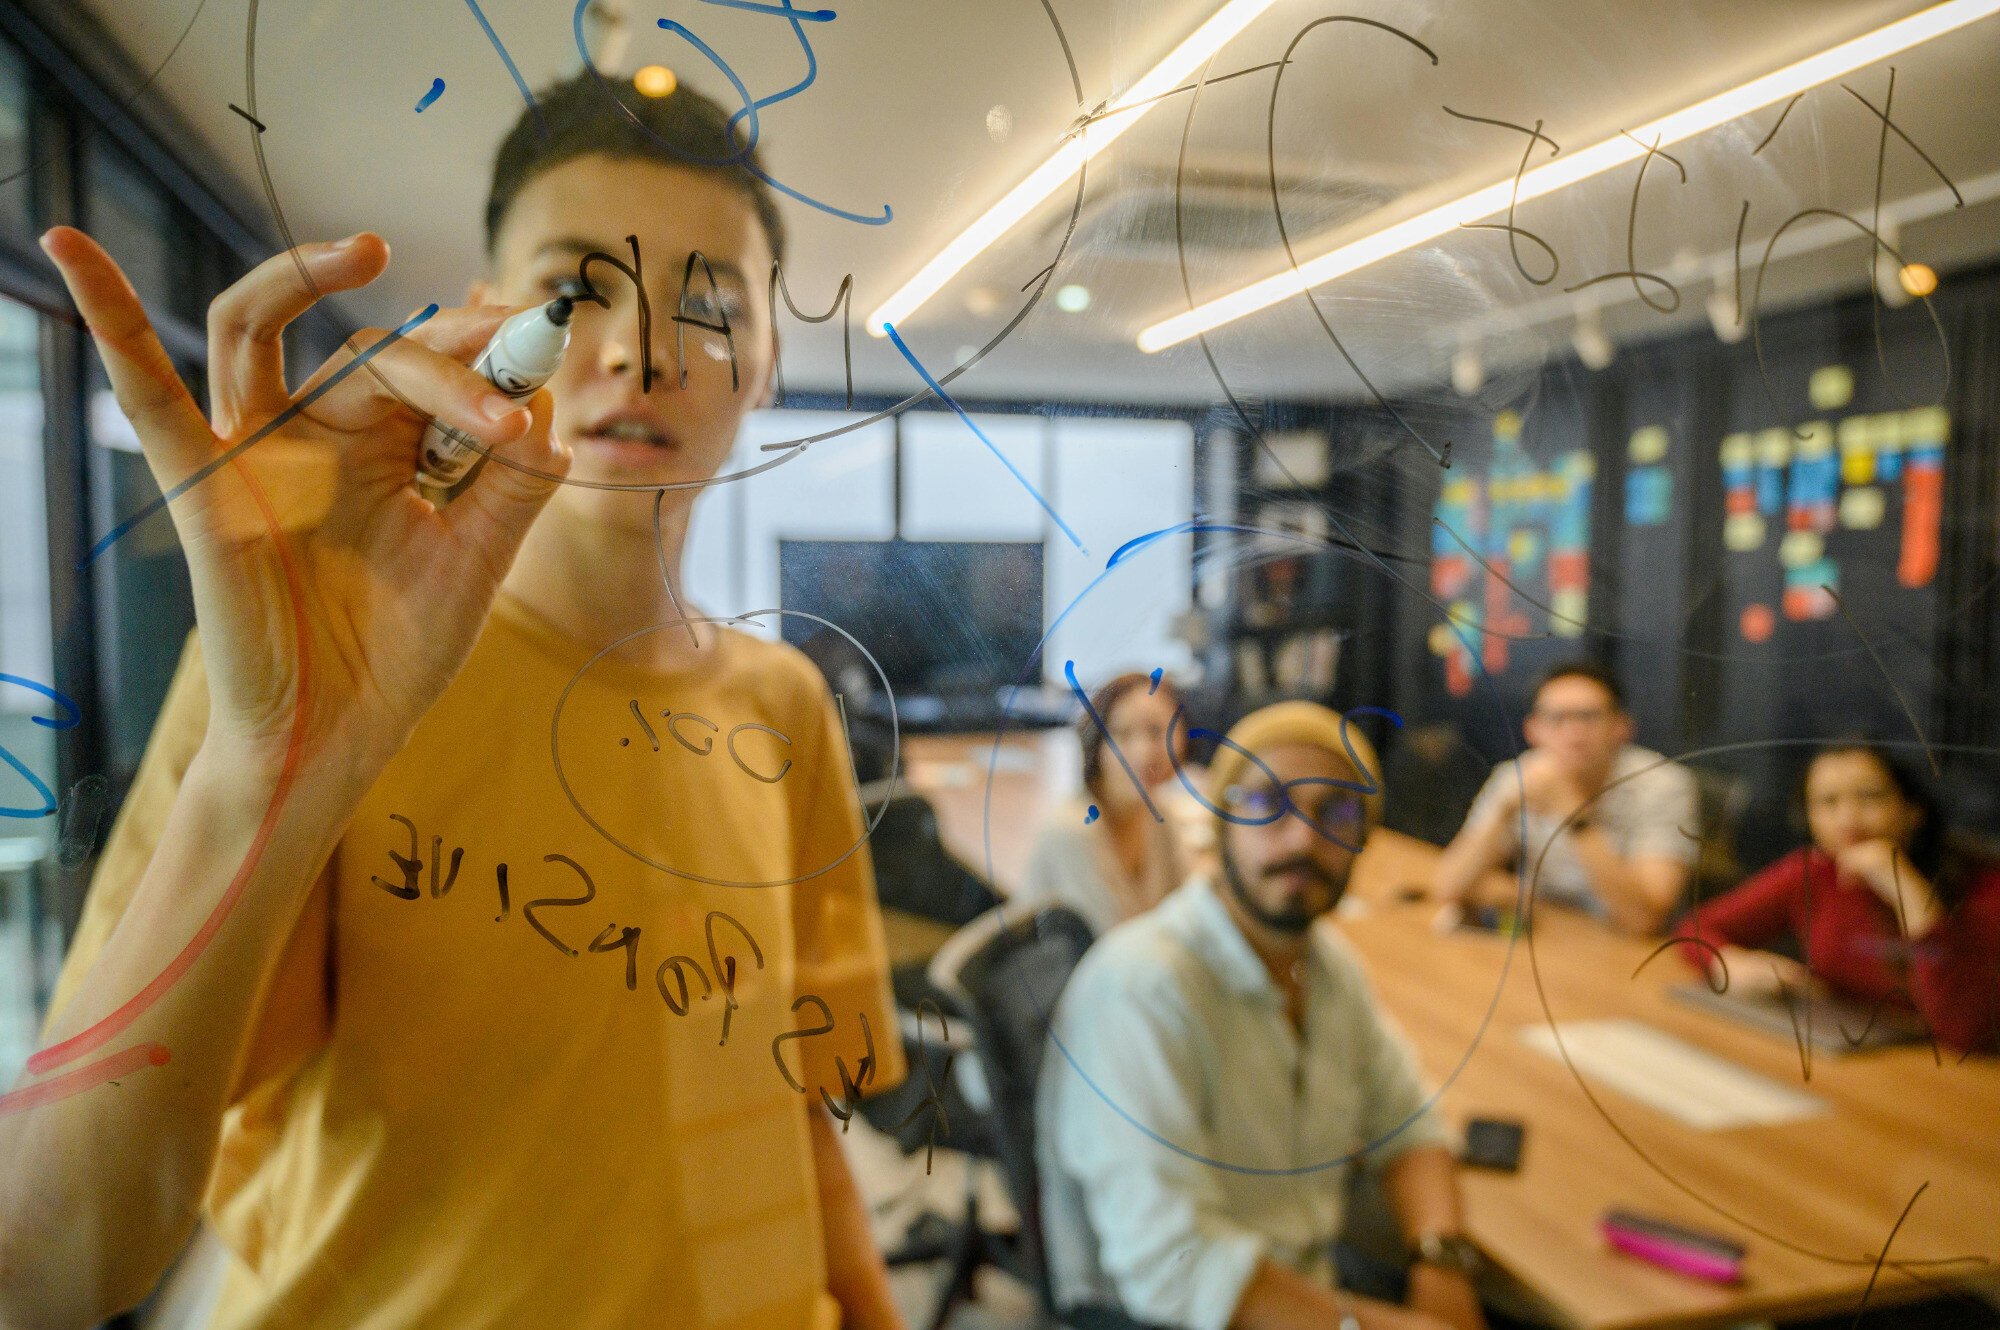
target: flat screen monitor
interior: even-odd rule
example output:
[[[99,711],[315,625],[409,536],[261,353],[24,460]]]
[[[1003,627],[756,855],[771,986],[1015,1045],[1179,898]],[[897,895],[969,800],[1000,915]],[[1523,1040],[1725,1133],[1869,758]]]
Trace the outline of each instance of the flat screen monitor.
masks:
[[[1043,548],[1039,542],[780,541],[780,608],[806,611],[840,625],[874,656],[901,701],[906,698],[991,699],[1018,681],[1037,687],[1042,670],[1028,667],[1043,632]],[[834,679],[851,672],[853,648],[837,634],[808,619],[789,614],[783,618],[783,639],[801,647]],[[871,669],[870,686],[880,688]]]

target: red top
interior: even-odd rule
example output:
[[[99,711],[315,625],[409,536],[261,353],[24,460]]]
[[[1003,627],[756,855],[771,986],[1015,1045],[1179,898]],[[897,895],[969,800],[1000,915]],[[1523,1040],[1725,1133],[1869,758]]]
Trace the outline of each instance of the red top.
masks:
[[[1731,891],[1707,903],[1683,920],[1675,932],[1714,944],[1762,948],[1786,933],[1802,940],[1807,966],[1834,989],[1868,1002],[1881,1001],[1921,1013],[1939,1042],[1956,1049],[1992,1050],[2000,1040],[2000,867],[1984,866],[1970,876],[1969,888],[1959,906],[1923,935],[1904,942],[1893,909],[1862,880],[1841,878],[1829,856],[1809,847],[1788,854]],[[1705,967],[1707,954],[1686,946],[1689,959]]]

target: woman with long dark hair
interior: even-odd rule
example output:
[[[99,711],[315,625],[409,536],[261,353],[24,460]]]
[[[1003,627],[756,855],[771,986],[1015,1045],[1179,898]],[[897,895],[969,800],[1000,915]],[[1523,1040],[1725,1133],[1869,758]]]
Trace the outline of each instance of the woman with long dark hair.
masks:
[[[1690,915],[1677,931],[1709,945],[1685,950],[1713,968],[1719,960],[1733,984],[1754,985],[1775,976],[1797,986],[1821,983],[1843,995],[1917,1011],[1941,1043],[1956,1049],[1992,1050],[2000,1040],[2000,867],[1952,850],[1938,801],[1903,761],[1864,743],[1840,743],[1818,750],[1805,772],[1802,801],[1811,841]],[[1805,964],[1757,950],[1787,934],[1799,940]]]
[[[1181,698],[1171,681],[1136,672],[1119,675],[1101,686],[1078,721],[1084,791],[1081,796],[1058,805],[1037,836],[1017,899],[1028,905],[1060,904],[1077,911],[1097,934],[1152,907],[1183,880],[1185,870],[1176,834],[1158,793],[1174,779],[1167,736]],[[1185,726],[1174,742],[1184,752]]]

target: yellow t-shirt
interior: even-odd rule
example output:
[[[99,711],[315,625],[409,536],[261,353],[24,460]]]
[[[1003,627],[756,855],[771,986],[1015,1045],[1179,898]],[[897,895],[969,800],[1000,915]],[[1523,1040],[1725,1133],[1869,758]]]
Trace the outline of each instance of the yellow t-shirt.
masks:
[[[216,1327],[663,1326],[748,1330],[835,1327],[805,1111],[823,1089],[845,1107],[843,1075],[878,1093],[905,1075],[863,823],[841,723],[821,677],[797,651],[727,629],[695,670],[664,675],[575,644],[503,594],[467,664],[364,800],[305,910],[269,995],[208,1190],[208,1216],[233,1255]],[[59,1008],[123,911],[207,723],[199,647],[191,644],[101,864],[55,999]]]

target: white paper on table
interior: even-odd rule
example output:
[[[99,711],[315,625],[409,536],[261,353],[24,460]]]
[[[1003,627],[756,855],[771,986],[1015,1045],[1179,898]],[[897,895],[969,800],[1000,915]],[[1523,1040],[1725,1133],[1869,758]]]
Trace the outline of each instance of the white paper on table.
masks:
[[[1523,1043],[1559,1060],[1564,1050],[1580,1074],[1593,1085],[1611,1088],[1699,1130],[1719,1130],[1752,1125],[1773,1125],[1816,1116],[1829,1110],[1823,1099],[1747,1069],[1632,1018],[1560,1022],[1561,1051],[1554,1031],[1547,1025],[1526,1026],[1518,1032]]]

